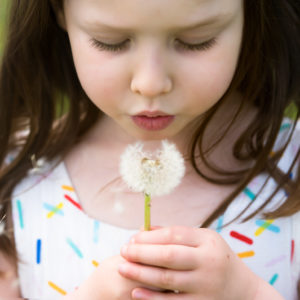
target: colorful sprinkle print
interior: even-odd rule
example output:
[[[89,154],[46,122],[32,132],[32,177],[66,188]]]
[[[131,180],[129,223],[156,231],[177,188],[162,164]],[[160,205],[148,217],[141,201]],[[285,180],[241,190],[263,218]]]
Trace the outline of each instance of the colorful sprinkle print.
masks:
[[[76,207],[81,210],[82,210],[82,208],[80,204],[75,201],[68,195],[64,195],[65,199],[66,199]]]
[[[264,230],[266,229],[275,233],[279,233],[280,232],[280,228],[278,226],[272,225],[272,222],[270,221],[256,220],[256,225],[257,225]],[[258,235],[262,233],[262,231],[261,233],[260,230]]]
[[[271,285],[275,285],[274,284],[278,278],[279,275],[278,274],[274,274],[270,280],[269,282]]]
[[[253,243],[253,240],[250,238],[235,231],[231,231],[230,234],[233,237],[237,239],[250,245],[254,244]]]
[[[220,233],[222,229],[223,223],[224,215],[223,215],[218,218],[218,222],[216,231]]]
[[[48,281],[49,286],[56,291],[62,295],[67,295],[67,293],[62,289],[53,283],[54,282]]]
[[[281,131],[288,129],[292,128],[291,127],[291,124],[289,123],[285,123],[281,125],[280,130]]]
[[[79,249],[73,242],[71,239],[67,238],[66,242],[67,240],[67,242],[74,251],[78,256],[78,257],[83,258],[83,254],[82,253]]]
[[[273,266],[273,265],[286,259],[286,255],[282,255],[278,257],[274,259],[273,259],[266,264],[265,267],[268,267]]]
[[[245,188],[243,192],[249,197],[252,202],[254,200],[256,196],[249,188]]]
[[[273,220],[265,220],[267,221],[263,222],[255,232],[255,236],[258,236],[262,234],[265,230],[269,228],[272,223],[275,221]]]
[[[24,229],[23,213],[22,210],[22,204],[20,200],[17,200],[17,206],[19,218],[19,222],[20,228]]]
[[[38,181],[36,173],[24,186],[20,185],[20,190],[25,192],[16,194],[12,204],[16,245],[21,261],[19,265],[20,284],[24,298],[37,299],[50,299],[57,300],[73,291],[94,272],[101,267],[106,259],[115,255],[119,255],[121,247],[129,242],[132,237],[137,231],[117,227],[112,224],[101,222],[88,216],[84,211],[73,187],[63,162],[61,162]],[[297,236],[293,235],[291,218],[264,219],[263,215],[258,215],[244,222],[240,220],[229,223],[245,207],[249,205],[249,210],[260,207],[277,186],[271,180],[265,185],[266,175],[260,174],[253,179],[235,200],[209,228],[216,230],[234,252],[252,271],[271,285],[282,294],[284,299],[295,299],[293,292],[296,291],[296,281],[293,268],[298,260],[297,253]],[[280,167],[291,178],[297,177],[297,170],[289,167],[295,153],[299,147],[299,141],[298,144],[288,147],[280,159]],[[285,196],[284,191],[279,191],[270,204],[271,208],[282,202]],[[289,125],[285,122],[282,126],[282,133],[289,129]],[[277,143],[272,153],[280,153],[281,149]],[[34,281],[38,284],[27,284]]]
[[[52,211],[47,214],[47,218],[51,218],[52,217],[63,208],[63,203],[60,203],[52,209]]]
[[[70,186],[66,185],[62,185],[62,189],[65,189],[63,190],[74,192],[74,188]]]
[[[100,266],[99,265],[99,263],[97,261],[93,260],[92,259],[92,264],[96,267]]]
[[[253,251],[246,251],[244,252],[238,253],[238,256],[241,258],[246,258],[251,257],[255,255],[255,252]]]
[[[292,257],[290,259],[291,263],[292,263],[294,259],[295,247],[295,243],[294,238],[291,242],[291,253],[290,257]]]
[[[39,239],[37,240],[36,251],[37,254],[36,255],[36,260],[37,264],[40,264],[41,262],[41,251],[42,243],[41,239]]]
[[[55,211],[56,214],[62,216],[64,215],[63,211],[59,209],[57,211],[56,207],[47,203],[44,203],[43,205],[46,210],[51,211]]]

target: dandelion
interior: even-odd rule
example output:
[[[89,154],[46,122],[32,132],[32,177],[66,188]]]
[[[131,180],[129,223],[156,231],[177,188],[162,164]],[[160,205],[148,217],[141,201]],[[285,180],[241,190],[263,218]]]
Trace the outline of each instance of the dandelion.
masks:
[[[161,149],[153,153],[145,151],[143,151],[143,144],[140,142],[127,147],[121,157],[120,170],[121,175],[126,184],[134,191],[144,193],[145,199],[145,230],[150,230],[150,212],[151,196],[161,196],[169,193],[180,183],[185,171],[184,160],[179,151],[177,150],[175,145],[165,140],[163,140]]]

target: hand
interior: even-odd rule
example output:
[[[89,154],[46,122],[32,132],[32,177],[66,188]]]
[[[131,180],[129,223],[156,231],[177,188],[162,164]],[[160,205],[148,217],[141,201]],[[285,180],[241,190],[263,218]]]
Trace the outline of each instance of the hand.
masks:
[[[72,293],[67,295],[64,299],[76,300],[76,299],[80,300],[84,299],[95,300],[132,300],[131,294],[132,290],[137,287],[144,287],[146,286],[132,280],[127,279],[120,275],[118,271],[118,268],[122,263],[127,262],[120,256],[114,256],[100,263],[100,264],[86,281],[76,290]]]
[[[186,299],[190,300],[195,299],[199,300],[204,299],[240,300],[255,299],[259,283],[259,278],[250,271],[242,261],[230,248],[219,234],[209,229],[201,229],[185,227],[172,227],[148,231],[141,232],[136,235],[129,245],[122,248],[121,254],[128,261],[121,266],[119,270],[122,275],[127,278],[155,288],[172,291],[169,293],[164,293],[144,288],[134,288],[132,295],[133,299],[152,299],[150,300]],[[174,293],[174,291],[179,291],[179,293]]]

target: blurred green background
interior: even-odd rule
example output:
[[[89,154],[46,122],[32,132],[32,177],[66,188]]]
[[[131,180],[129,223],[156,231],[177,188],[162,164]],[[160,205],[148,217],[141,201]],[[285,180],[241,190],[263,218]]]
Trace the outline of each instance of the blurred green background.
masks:
[[[3,48],[3,44],[5,37],[5,29],[4,31],[5,23],[6,19],[7,5],[9,2],[9,0],[0,0],[0,55],[2,52]]]

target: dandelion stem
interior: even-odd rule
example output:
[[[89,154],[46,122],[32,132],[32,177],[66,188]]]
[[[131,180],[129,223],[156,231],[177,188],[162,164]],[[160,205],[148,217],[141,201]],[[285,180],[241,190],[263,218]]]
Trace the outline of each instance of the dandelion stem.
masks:
[[[150,195],[145,193],[144,195],[145,197],[144,218],[144,229],[145,231],[149,231],[151,226],[151,197]]]

